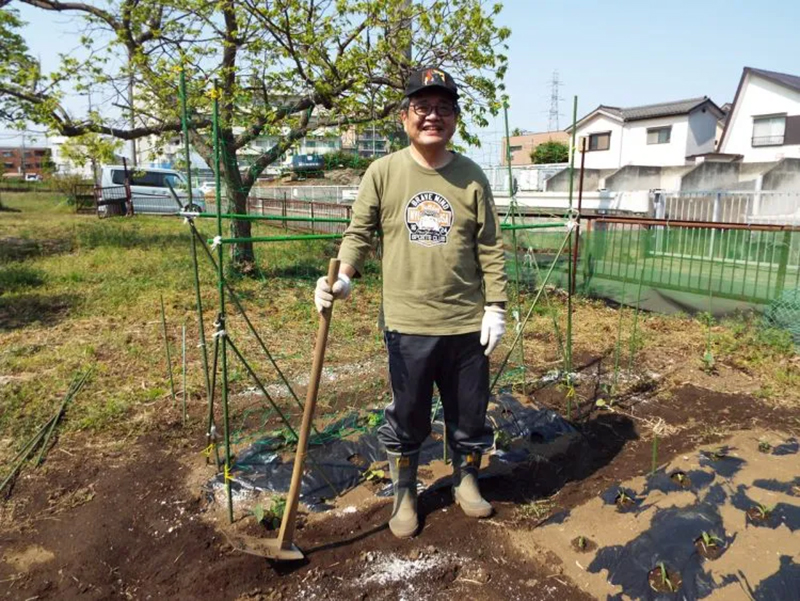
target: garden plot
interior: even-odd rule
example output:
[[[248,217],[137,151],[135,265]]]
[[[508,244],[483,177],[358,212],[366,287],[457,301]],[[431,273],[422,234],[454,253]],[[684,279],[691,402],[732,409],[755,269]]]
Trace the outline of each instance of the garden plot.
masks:
[[[566,575],[585,590],[599,597],[642,599],[793,599],[800,590],[800,489],[798,475],[798,441],[777,433],[747,431],[736,433],[718,446],[701,448],[675,458],[654,475],[642,476],[611,486],[604,494],[573,509],[560,523],[546,525],[532,532],[511,533],[515,543],[523,550],[537,544],[561,557]]]

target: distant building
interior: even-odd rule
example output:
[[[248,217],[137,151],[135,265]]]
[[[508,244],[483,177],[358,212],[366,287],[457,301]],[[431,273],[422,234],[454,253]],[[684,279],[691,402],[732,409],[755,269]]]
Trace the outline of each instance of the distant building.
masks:
[[[585,168],[604,169],[618,169],[627,165],[667,167],[686,165],[689,157],[714,151],[718,121],[724,117],[723,111],[707,96],[690,99],[625,108],[602,105],[578,121],[576,148],[578,152],[582,146],[582,138],[586,138]]]
[[[531,154],[536,147],[544,142],[553,141],[569,144],[569,133],[562,131],[553,131],[551,132],[542,132],[538,133],[524,132],[520,135],[507,138],[504,137],[501,152],[501,165],[506,165],[506,150],[508,145],[511,155],[511,165],[527,165],[532,164]]]
[[[77,175],[88,180],[93,178],[90,160],[81,165],[76,164],[64,156],[62,151],[62,147],[70,138],[63,136],[55,136],[48,139],[53,163],[56,175]]]
[[[739,155],[743,162],[765,162],[800,158],[800,76],[745,67],[718,146],[718,153],[722,155]]]
[[[21,147],[0,147],[0,166],[3,177],[22,177],[27,174],[44,175],[52,165],[50,148],[41,147],[25,147],[24,149]]]

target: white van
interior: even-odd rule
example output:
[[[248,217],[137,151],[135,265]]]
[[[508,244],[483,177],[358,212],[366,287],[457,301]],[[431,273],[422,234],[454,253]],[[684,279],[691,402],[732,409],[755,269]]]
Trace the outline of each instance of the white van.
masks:
[[[187,183],[183,174],[175,170],[156,168],[129,167],[128,172],[134,213],[149,214],[175,214],[179,209],[170,190],[170,185],[174,189],[183,208],[187,210],[202,212],[206,210],[203,193],[198,189],[193,189],[192,196],[192,207],[187,206],[189,200]],[[113,190],[125,185],[125,168],[121,166],[102,166],[101,185],[104,190],[104,200],[111,200],[120,196]]]

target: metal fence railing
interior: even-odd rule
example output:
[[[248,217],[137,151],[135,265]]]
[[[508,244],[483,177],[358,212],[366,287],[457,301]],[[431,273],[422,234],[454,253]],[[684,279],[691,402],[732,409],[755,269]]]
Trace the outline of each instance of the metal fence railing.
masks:
[[[654,199],[655,217],[670,220],[749,224],[753,223],[787,225],[795,226],[800,225],[800,191],[783,192],[775,191],[711,191],[707,192],[680,192],[656,193]]]
[[[344,203],[349,204],[355,199],[359,186],[325,186],[309,185],[307,186],[285,186],[253,187],[250,192],[249,199],[272,198],[284,198],[288,200],[312,202],[318,202],[339,204]]]
[[[651,287],[756,303],[767,303],[780,296],[784,291],[800,289],[800,228],[768,225],[724,224],[712,225],[691,222],[669,223],[659,220],[627,218],[600,218],[587,219],[587,230],[583,237],[582,263],[584,278],[601,278]]]
[[[349,221],[351,217],[351,209],[349,205],[288,199],[277,197],[255,197],[251,195],[248,199],[248,213],[252,215],[269,215],[283,217],[299,217],[313,219],[345,219]],[[275,225],[289,229],[312,233],[324,233],[341,234],[346,230],[347,223],[316,221],[274,221]]]

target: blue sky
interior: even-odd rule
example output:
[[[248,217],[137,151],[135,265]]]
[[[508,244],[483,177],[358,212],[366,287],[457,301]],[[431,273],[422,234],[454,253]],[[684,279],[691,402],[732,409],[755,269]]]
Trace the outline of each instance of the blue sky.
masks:
[[[509,126],[541,132],[547,128],[552,71],[558,70],[561,81],[560,126],[564,129],[571,120],[573,95],[579,95],[579,116],[602,104],[629,106],[707,95],[720,105],[732,100],[744,65],[800,75],[797,44],[797,24],[800,20],[800,3],[795,0],[674,0],[668,3],[625,0],[561,0],[557,1],[507,0],[497,22],[510,27],[509,71],[505,81],[510,97]],[[39,55],[46,67],[57,62],[57,53],[70,50],[72,35],[60,37],[65,43],[54,43],[56,32],[75,29],[63,15],[53,15],[18,5],[29,24],[25,33],[33,52]],[[503,125],[502,118],[494,120],[483,136],[486,143],[475,155],[497,155]]]

